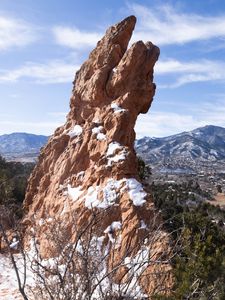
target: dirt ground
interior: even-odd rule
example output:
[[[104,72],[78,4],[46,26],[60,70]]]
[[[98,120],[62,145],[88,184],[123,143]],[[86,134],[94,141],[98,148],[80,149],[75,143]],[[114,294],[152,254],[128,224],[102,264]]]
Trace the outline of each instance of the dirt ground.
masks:
[[[214,198],[214,200],[208,202],[211,204],[217,206],[215,205],[219,205],[221,208],[225,209],[225,194],[223,193],[217,193]]]

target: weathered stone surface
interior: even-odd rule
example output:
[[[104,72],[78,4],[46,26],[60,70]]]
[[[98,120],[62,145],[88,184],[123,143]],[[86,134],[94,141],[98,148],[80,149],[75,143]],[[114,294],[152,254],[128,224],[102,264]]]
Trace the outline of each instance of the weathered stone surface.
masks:
[[[76,214],[76,228],[77,232],[92,218],[94,213],[98,215],[98,220],[92,229],[92,234],[98,237],[104,236],[104,245],[109,247],[109,256],[107,260],[107,265],[109,270],[116,266],[127,257],[134,257],[144,249],[149,251],[151,258],[151,264],[146,265],[139,282],[145,293],[152,294],[160,286],[167,289],[171,287],[171,277],[169,273],[164,276],[155,276],[159,272],[165,273],[171,268],[168,263],[158,263],[163,254],[164,259],[169,255],[169,239],[166,233],[160,229],[161,220],[156,211],[150,195],[144,191],[139,181],[137,169],[137,160],[133,146],[135,138],[134,127],[138,114],[147,112],[151,104],[155,91],[155,86],[153,82],[153,67],[159,55],[159,50],[156,46],[149,42],[145,44],[141,41],[135,43],[127,50],[128,44],[137,19],[132,15],[121,22],[109,28],[105,35],[76,74],[70,104],[70,110],[65,125],[57,129],[40,155],[39,161],[30,178],[24,205],[27,211],[27,215],[24,221],[28,228],[36,223],[42,255],[48,256],[50,252],[49,242],[44,239],[42,234],[46,229],[46,225],[43,220],[60,219],[66,228],[70,231]],[[118,268],[114,275],[114,280],[118,283],[125,280],[126,266]],[[69,232],[68,239],[73,239],[74,233]]]

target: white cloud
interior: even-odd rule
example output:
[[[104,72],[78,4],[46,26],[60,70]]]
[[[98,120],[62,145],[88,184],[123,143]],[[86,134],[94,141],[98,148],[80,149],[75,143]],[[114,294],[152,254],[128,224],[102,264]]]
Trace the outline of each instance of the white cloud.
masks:
[[[90,32],[82,31],[77,28],[73,28],[64,26],[55,26],[53,29],[53,33],[57,44],[68,47],[74,49],[87,48],[91,47],[95,47],[98,41],[99,40],[100,40],[102,36],[100,33],[96,32]]]
[[[223,62],[219,62],[207,60],[194,61],[188,62],[183,62],[173,59],[169,59],[167,60],[162,60],[158,61],[155,67],[155,71],[159,74],[174,73],[180,73],[195,72],[193,73],[200,72],[208,72],[214,70],[214,69],[219,70],[221,69],[220,64],[225,65]]]
[[[0,134],[3,134],[15,132],[28,132],[29,130],[29,133],[37,134],[50,135],[54,133],[55,129],[61,125],[62,125],[62,122],[34,122],[6,121],[0,121]]]
[[[23,66],[12,70],[0,71],[0,82],[4,83],[5,82],[14,82],[19,80],[23,78],[27,78],[37,83],[44,84],[55,83],[59,83],[72,82],[74,77],[75,71],[77,71],[79,67],[78,65],[69,64],[62,61],[57,60],[55,61],[50,61],[45,64],[32,63],[32,62],[27,63]]]
[[[32,43],[33,42],[37,39],[37,33],[35,28],[30,24],[29,24],[22,20],[4,16],[0,14],[0,50],[6,50],[10,48],[25,46]]]
[[[225,95],[221,95],[218,97],[212,95],[212,102],[208,102],[201,104],[197,111],[198,117],[199,119],[206,120],[207,124],[214,124],[219,125],[225,127],[225,117],[224,119],[225,113]]]
[[[208,123],[195,120],[191,114],[184,114],[168,112],[158,111],[160,112],[154,112],[144,115],[139,116],[135,129],[138,138],[146,136],[164,137],[181,132],[181,131],[190,130],[207,124]]]
[[[169,5],[165,5],[151,8],[137,4],[130,4],[129,7],[132,12],[138,17],[139,24],[132,40],[150,40],[159,45],[182,44],[194,41],[206,40],[225,36],[225,15],[215,16],[212,17],[193,14],[184,13],[175,9]]]
[[[138,139],[144,136],[159,137],[163,137],[179,133],[183,131],[189,131],[194,129],[200,127],[207,125],[215,125],[225,127],[225,122],[224,118],[225,112],[225,100],[216,100],[212,103],[205,103],[198,107],[193,107],[193,110],[186,113],[181,111],[182,112],[167,112],[161,111],[151,112],[145,115],[139,115],[137,123],[135,128]]]
[[[225,63],[222,61],[217,61],[207,60],[203,59],[198,61],[183,62],[173,59],[169,59],[167,60],[162,60],[158,62],[155,67],[155,73],[159,75],[174,74],[176,77],[175,81],[171,84],[161,85],[160,88],[173,88],[178,87],[185,84],[194,82],[217,81],[225,81],[225,75],[224,71],[225,67]]]

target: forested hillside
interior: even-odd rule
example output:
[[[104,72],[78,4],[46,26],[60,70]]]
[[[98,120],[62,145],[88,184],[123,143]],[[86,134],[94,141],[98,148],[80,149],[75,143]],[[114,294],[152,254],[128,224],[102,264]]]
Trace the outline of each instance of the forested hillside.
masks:
[[[12,222],[11,218],[6,216],[8,214],[12,216],[17,218],[21,218],[22,214],[22,203],[24,199],[27,182],[27,180],[35,164],[28,163],[24,164],[17,162],[6,162],[0,155],[0,213],[1,221],[7,218],[7,222]]]
[[[211,196],[201,189],[197,182],[189,181],[182,184],[171,182],[146,184],[153,197],[154,202],[158,210],[160,211],[164,221],[164,225],[166,229],[171,235],[173,246],[174,257],[172,258],[175,282],[172,297],[165,297],[165,299],[203,299],[201,300],[216,299],[221,300],[225,299],[225,288],[224,284],[225,280],[225,212],[218,206],[212,205],[207,201]]]

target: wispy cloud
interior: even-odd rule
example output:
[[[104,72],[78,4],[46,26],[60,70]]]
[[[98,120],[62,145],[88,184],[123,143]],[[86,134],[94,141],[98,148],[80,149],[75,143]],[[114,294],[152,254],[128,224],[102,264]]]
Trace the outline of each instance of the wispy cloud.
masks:
[[[201,126],[210,125],[210,124],[225,127],[225,121],[224,117],[225,113],[225,98],[220,100],[216,100],[212,103],[207,102],[202,104],[198,108],[198,106],[193,107],[193,109],[186,112],[172,112],[158,111],[147,113],[149,114],[139,116],[136,126],[137,139],[145,136],[151,136],[162,137],[178,133],[182,131],[189,131]]]
[[[176,9],[169,5],[164,5],[151,8],[134,3],[129,5],[130,10],[138,17],[139,25],[133,39],[151,40],[158,45],[182,44],[195,41],[212,39],[225,36],[225,15],[215,16],[203,16],[195,14],[185,13]]]
[[[191,114],[184,114],[168,112],[158,111],[159,112],[154,112],[144,115],[139,116],[135,129],[137,134],[137,138],[140,138],[144,136],[158,137],[162,137],[178,133],[182,131],[189,130],[193,129],[200,126],[206,125],[207,123],[203,121],[199,121],[195,120]]]
[[[79,49],[92,47],[96,46],[97,42],[101,39],[102,36],[103,35],[97,32],[92,32],[82,31],[77,28],[73,27],[61,26],[54,26],[52,30],[56,43],[60,45],[68,47],[72,49]]]
[[[221,63],[223,69],[224,63],[225,62],[205,60],[196,61],[184,62],[173,59],[169,59],[167,60],[161,60],[157,62],[155,69],[158,74],[175,73],[186,73],[195,72],[193,73],[200,72],[207,72],[211,71],[215,69],[220,70]]]
[[[212,95],[213,100],[212,102],[208,102],[202,103],[202,104],[199,108],[198,106],[197,112],[198,118],[202,120],[206,120],[208,124],[214,124],[218,125],[223,126],[225,127],[225,117],[224,119],[225,111],[225,95],[221,95],[217,97]]]
[[[175,82],[161,86],[161,87],[168,88],[168,87],[173,88],[178,87],[185,84],[194,82],[217,81],[225,81],[225,75],[224,71],[225,67],[225,63],[222,61],[203,60],[196,61],[184,62],[173,59],[169,59],[167,60],[161,60],[156,64],[155,69],[156,74],[161,75],[165,75],[172,74],[176,76]]]
[[[15,132],[28,132],[36,134],[40,134],[49,135],[53,134],[55,130],[58,126],[62,125],[62,122],[29,122],[11,121],[0,121],[0,134],[10,133]]]
[[[10,48],[25,46],[32,43],[33,42],[38,38],[37,31],[32,24],[27,24],[24,20],[12,18],[12,17],[5,16],[0,13],[0,51],[2,50],[6,50]]]
[[[59,83],[72,82],[74,75],[75,71],[79,69],[79,65],[69,64],[62,61],[56,60],[54,61],[50,61],[46,63],[41,64],[29,62],[22,66],[18,68],[10,70],[0,71],[0,82],[4,83],[5,82],[14,82],[24,78],[26,78],[36,83],[43,84],[55,83]]]

